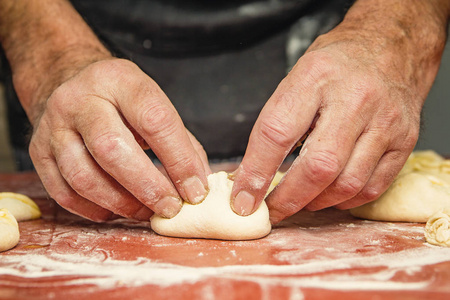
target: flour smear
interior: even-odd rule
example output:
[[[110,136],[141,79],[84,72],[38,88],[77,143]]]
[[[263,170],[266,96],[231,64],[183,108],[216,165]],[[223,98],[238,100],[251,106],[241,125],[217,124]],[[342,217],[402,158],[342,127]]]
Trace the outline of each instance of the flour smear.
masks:
[[[415,281],[398,281],[392,279],[399,272],[411,275],[421,271],[422,267],[447,261],[450,256],[450,249],[428,246],[424,247],[387,254],[380,254],[368,257],[345,258],[330,260],[311,260],[303,264],[287,265],[231,265],[219,267],[191,267],[155,262],[147,258],[140,258],[133,261],[126,261],[116,260],[100,255],[91,257],[75,254],[70,255],[53,253],[22,255],[5,255],[1,257],[0,275],[8,275],[31,279],[54,277],[65,277],[64,281],[59,281],[58,285],[95,285],[101,288],[110,288],[120,286],[140,286],[148,284],[163,286],[186,283],[193,283],[211,278],[219,278],[250,281],[265,286],[280,285],[290,287],[311,287],[336,290],[415,290],[427,287],[430,283],[425,280]],[[375,272],[352,275],[341,271],[356,267],[373,268]],[[25,283],[30,288],[30,281]]]

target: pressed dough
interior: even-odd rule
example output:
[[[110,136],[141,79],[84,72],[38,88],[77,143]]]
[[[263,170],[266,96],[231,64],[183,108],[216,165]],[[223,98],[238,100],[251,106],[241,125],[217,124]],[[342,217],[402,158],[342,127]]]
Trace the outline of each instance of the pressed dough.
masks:
[[[351,214],[357,217],[367,219],[385,221],[426,222],[432,215],[446,207],[450,207],[450,161],[443,158],[434,152],[429,150],[427,151],[420,151],[412,153],[401,171],[387,191],[377,200],[350,210]]]
[[[229,240],[244,240],[255,239],[263,237],[270,233],[271,229],[267,204],[263,201],[258,209],[252,214],[248,216],[238,216],[232,209],[230,203],[230,198],[233,181],[229,180],[227,172],[218,172],[208,176],[208,185],[210,190],[206,198],[200,204],[194,205],[184,202],[181,210],[175,217],[168,219],[155,215],[151,219],[151,226],[154,231],[162,235],[177,237],[194,238],[205,238]]]
[[[450,209],[446,209],[438,212],[433,215],[427,222],[425,228],[425,237],[428,243],[441,246],[445,246],[450,247]]]
[[[22,194],[6,192],[2,192],[0,195],[0,208],[6,208],[14,216],[17,221],[25,221],[39,218],[41,215],[40,209],[34,201],[28,197]]]
[[[0,252],[8,250],[14,247],[18,244],[20,236],[18,225],[17,221],[11,213],[6,209],[0,209]]]

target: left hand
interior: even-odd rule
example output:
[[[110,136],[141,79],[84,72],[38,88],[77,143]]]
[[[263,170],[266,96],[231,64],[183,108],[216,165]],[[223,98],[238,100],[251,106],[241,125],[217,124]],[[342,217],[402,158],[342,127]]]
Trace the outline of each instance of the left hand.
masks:
[[[389,42],[378,44],[383,39],[368,39],[362,31],[352,32],[342,26],[318,38],[278,87],[263,109],[252,131],[243,161],[235,173],[235,182],[231,196],[233,209],[240,215],[249,215],[259,206],[276,171],[300,138],[311,128],[311,132],[298,156],[280,184],[267,198],[272,223],[276,223],[302,209],[317,210],[334,206],[340,209],[346,209],[358,206],[377,198],[390,186],[417,142],[420,125],[420,114],[422,106],[437,70],[435,65],[421,65],[407,48]],[[418,82],[424,73],[424,82]]]

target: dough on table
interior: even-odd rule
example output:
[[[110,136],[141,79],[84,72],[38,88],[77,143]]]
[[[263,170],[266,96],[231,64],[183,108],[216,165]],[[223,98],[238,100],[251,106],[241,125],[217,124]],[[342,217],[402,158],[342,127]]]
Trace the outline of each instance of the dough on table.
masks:
[[[450,160],[446,160],[433,151],[428,150],[415,152],[411,154],[401,171],[387,191],[377,200],[363,205],[356,208],[350,209],[350,213],[354,216],[365,219],[385,221],[426,222],[432,215],[446,207],[450,207]]]
[[[36,203],[28,197],[24,195],[16,193],[6,192],[2,192],[0,195],[0,209],[4,208],[8,209],[10,213],[14,216],[17,221],[25,221],[40,218],[41,214],[40,210]]]
[[[0,252],[8,250],[14,247],[18,244],[20,236],[18,224],[16,220],[12,214],[6,209],[0,209]]]
[[[430,218],[426,224],[425,229],[425,237],[427,242],[431,244],[450,247],[450,209],[446,209],[440,211],[436,213]]]
[[[157,233],[163,235],[176,237],[195,238],[205,238],[229,240],[245,240],[261,238],[269,234],[271,230],[271,225],[269,219],[269,213],[266,203],[263,201],[258,209],[252,214],[248,216],[239,216],[231,209],[230,198],[233,181],[229,180],[227,172],[218,172],[208,176],[209,193],[201,204],[194,205],[184,202],[181,210],[175,217],[168,219],[155,215],[151,217],[151,227]]]

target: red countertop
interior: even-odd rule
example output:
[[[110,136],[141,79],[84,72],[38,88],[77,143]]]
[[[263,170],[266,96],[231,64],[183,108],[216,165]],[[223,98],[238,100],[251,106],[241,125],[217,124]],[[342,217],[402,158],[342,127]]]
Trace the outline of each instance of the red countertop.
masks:
[[[262,239],[251,241],[227,241],[162,237],[151,231],[149,223],[119,220],[103,224],[97,224],[68,213],[47,197],[35,173],[0,174],[0,191],[23,193],[35,200],[43,212],[42,219],[20,223],[21,240],[12,250],[0,254],[0,299],[242,299],[450,299],[450,249],[430,245],[425,242],[423,235],[424,224],[376,222],[356,219],[347,212],[331,209],[318,212],[302,212],[274,227],[270,235]]]

